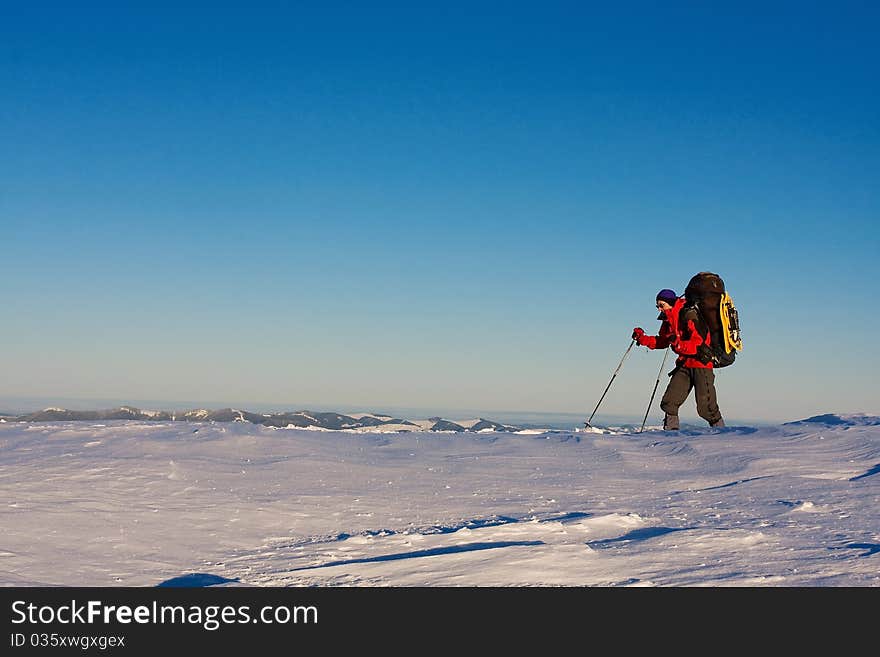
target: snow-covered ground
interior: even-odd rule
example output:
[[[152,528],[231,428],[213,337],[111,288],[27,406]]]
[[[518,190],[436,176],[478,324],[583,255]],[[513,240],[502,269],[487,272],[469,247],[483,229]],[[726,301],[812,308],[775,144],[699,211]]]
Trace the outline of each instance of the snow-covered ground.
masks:
[[[806,422],[768,427],[686,428],[675,435],[654,429],[643,432],[382,433],[280,429],[245,423],[138,422],[0,423],[0,585],[151,586],[165,583],[276,586],[880,586],[880,422],[877,417],[828,415]]]

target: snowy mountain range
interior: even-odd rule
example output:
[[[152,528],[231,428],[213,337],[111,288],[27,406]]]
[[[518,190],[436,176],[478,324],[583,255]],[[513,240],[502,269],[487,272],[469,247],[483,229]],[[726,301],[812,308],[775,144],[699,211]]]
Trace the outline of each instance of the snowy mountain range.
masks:
[[[263,414],[229,408],[216,410],[198,409],[183,411],[144,410],[129,406],[121,406],[113,409],[99,410],[74,410],[52,407],[29,414],[0,416],[0,421],[16,422],[85,421],[133,420],[144,421],[233,422],[247,422],[268,426],[336,430],[392,432],[422,431],[469,432],[493,431],[516,432],[524,428],[482,418],[454,421],[438,417],[413,420],[394,417],[383,413],[366,413],[344,414],[336,412],[315,412],[307,410]]]

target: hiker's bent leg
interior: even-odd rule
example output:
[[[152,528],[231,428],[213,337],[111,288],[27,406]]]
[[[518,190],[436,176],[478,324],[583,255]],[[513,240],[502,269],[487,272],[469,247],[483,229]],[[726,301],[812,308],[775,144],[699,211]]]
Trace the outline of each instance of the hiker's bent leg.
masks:
[[[694,384],[696,401],[698,414],[712,426],[723,426],[723,422],[721,413],[717,403],[717,396],[714,383],[715,379],[714,371],[709,368],[695,368],[694,373]]]
[[[679,429],[679,423],[678,412],[679,408],[685,401],[692,387],[691,377],[686,368],[678,367],[674,370],[659,407],[665,412],[664,429],[675,430]]]

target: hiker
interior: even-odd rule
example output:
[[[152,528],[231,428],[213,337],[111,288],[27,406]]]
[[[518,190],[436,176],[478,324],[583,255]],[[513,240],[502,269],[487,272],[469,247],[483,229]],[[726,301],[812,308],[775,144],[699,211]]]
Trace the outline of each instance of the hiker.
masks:
[[[694,389],[698,414],[713,427],[724,427],[724,422],[717,403],[712,360],[703,356],[707,349],[698,349],[702,344],[708,346],[711,339],[708,327],[694,307],[686,304],[686,298],[679,298],[673,290],[663,289],[656,295],[656,307],[661,311],[657,319],[663,321],[657,336],[647,336],[643,329],[638,327],[633,330],[632,337],[639,345],[654,349],[666,349],[669,345],[678,356],[675,369],[669,374],[671,378],[661,401],[660,405],[665,414],[663,427],[667,430],[676,430],[680,428],[678,410],[687,398],[691,390]]]

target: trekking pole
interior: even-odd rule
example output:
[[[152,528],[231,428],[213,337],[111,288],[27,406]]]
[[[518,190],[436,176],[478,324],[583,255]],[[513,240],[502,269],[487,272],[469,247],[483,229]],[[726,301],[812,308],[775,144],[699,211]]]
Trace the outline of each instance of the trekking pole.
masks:
[[[667,348],[664,353],[657,379],[645,414],[641,428],[639,433],[643,432],[647,418],[649,412],[655,395],[657,390],[662,373],[669,353],[669,349]]]
[[[630,351],[637,341],[634,337],[629,346],[625,352],[619,364],[613,374],[612,377],[589,418],[585,423],[585,427],[591,427],[590,423],[604,398],[611,386],[615,377],[616,377]]]

